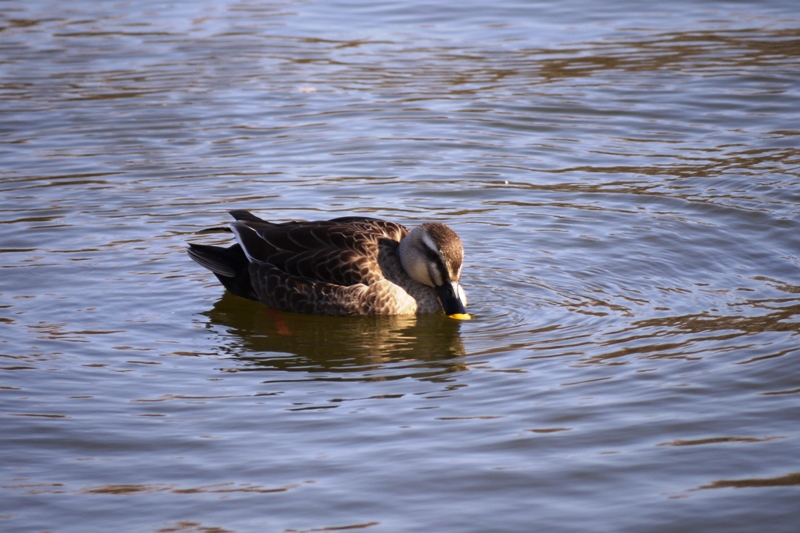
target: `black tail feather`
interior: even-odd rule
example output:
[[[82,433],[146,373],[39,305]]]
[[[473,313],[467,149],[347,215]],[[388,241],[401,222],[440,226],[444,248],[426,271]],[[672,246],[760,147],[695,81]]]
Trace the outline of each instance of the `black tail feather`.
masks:
[[[206,228],[202,230],[195,232],[198,234],[221,233],[230,233],[233,231],[228,227],[212,227],[210,228]]]
[[[240,221],[246,221],[262,223],[269,223],[246,210],[233,210],[228,212],[235,220]]]
[[[196,262],[213,273],[227,290],[236,295],[254,300],[258,299],[252,287],[249,271],[249,261],[238,243],[227,248],[197,244],[190,244],[187,253]]]

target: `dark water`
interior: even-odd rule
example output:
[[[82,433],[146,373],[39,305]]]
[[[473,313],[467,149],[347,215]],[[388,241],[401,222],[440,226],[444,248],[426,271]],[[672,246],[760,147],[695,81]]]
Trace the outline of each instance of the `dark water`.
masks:
[[[562,2],[140,2],[14,1],[0,1],[0,530],[12,532],[302,532],[359,529],[378,532],[659,531],[796,532],[800,513],[800,17],[794,1]],[[183,253],[185,241],[216,242],[193,232],[227,220],[226,210],[244,207],[275,221],[366,214],[407,223],[441,219],[458,231],[468,249],[463,281],[475,320],[461,323],[441,317],[345,319],[283,315],[228,295]]]

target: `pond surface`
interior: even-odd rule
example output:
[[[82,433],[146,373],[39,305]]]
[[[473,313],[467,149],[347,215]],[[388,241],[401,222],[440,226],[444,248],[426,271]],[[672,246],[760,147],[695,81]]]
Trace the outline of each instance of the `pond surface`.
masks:
[[[289,1],[68,2],[4,0],[0,18],[0,530],[7,532],[310,532],[358,529],[373,532],[769,531],[795,533],[800,513],[800,18],[796,1],[557,2]],[[460,234],[467,249],[463,279],[474,320],[460,323],[442,316],[343,319],[280,314],[230,295],[185,254],[185,242],[226,242],[226,238],[195,232],[227,221],[230,209],[249,209],[268,220],[322,219],[355,214],[387,218],[412,226],[424,221],[445,221]]]

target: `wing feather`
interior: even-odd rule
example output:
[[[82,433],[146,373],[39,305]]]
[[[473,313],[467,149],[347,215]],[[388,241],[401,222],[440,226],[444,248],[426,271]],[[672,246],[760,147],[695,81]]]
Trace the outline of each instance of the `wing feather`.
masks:
[[[409,231],[401,225],[385,221],[363,217],[345,217],[329,221],[309,222],[292,222],[281,224],[272,224],[252,215],[237,212],[237,221],[229,225],[250,261],[268,265],[289,276],[308,281],[347,286],[362,284],[368,285],[383,279],[378,261],[379,245],[385,239],[398,241]]]

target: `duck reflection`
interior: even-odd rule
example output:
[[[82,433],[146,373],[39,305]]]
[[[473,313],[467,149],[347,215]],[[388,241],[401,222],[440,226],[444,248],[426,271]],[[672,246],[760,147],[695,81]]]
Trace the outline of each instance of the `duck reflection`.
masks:
[[[205,315],[209,318],[208,328],[217,330],[220,326],[226,331],[225,343],[220,349],[246,363],[250,370],[264,369],[309,372],[350,373],[339,378],[363,380],[383,380],[410,377],[421,379],[443,379],[448,374],[466,369],[467,365],[457,360],[466,354],[459,330],[462,323],[442,314],[402,316],[334,317],[280,312],[258,303],[232,295],[226,292]]]

